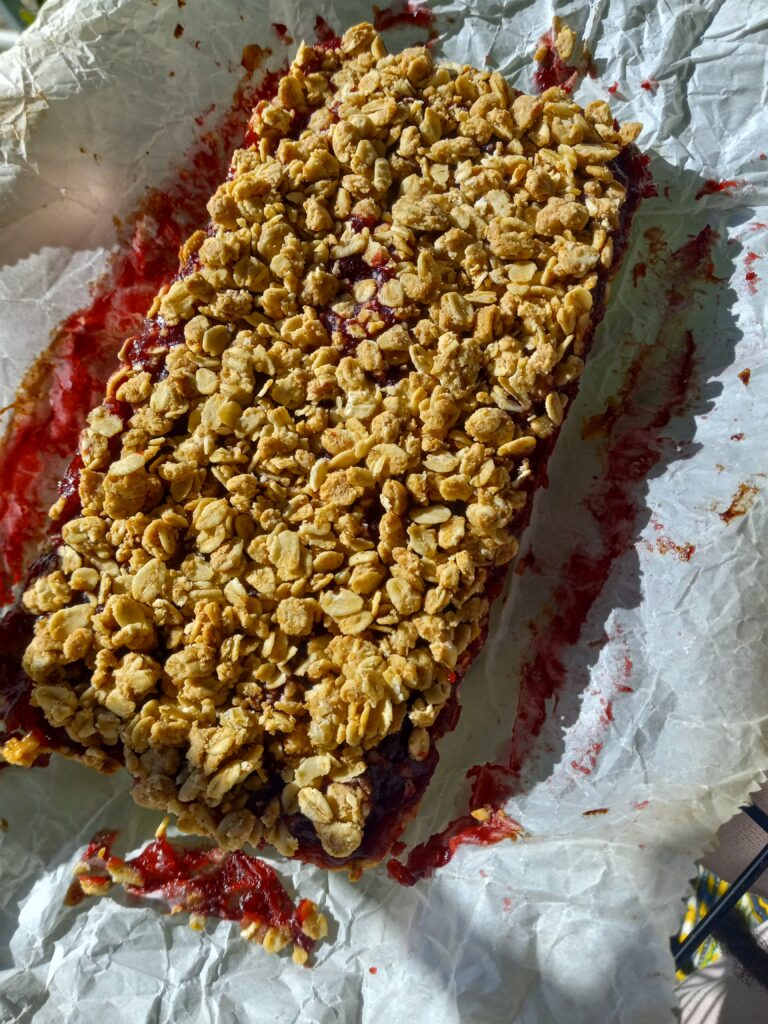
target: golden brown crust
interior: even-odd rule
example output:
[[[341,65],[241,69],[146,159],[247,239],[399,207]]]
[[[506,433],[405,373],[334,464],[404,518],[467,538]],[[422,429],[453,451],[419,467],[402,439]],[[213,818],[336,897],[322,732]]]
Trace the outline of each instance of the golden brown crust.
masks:
[[[409,757],[427,757],[432,727],[450,693],[450,674],[487,619],[489,574],[515,556],[517,524],[528,514],[531,453],[562,424],[567,386],[580,375],[596,285],[613,263],[612,240],[626,192],[610,167],[638,126],[617,129],[605,102],[582,109],[557,88],[540,97],[514,95],[500,75],[435,63],[423,47],[388,56],[370,24],[347,31],[337,50],[302,46],[274,101],[257,105],[251,125],[259,141],[234,155],[231,176],[210,201],[211,231],[195,233],[182,251],[183,272],[152,306],[158,351],[178,340],[156,367],[124,353],[126,363],[109,384],[109,402],[93,411],[81,441],[80,516],[63,524],[59,569],[35,582],[23,599],[39,620],[24,663],[45,718],[95,754],[121,743],[139,802],[175,812],[183,829],[215,836],[224,847],[266,840],[290,856],[297,848],[287,820],[306,815],[330,858],[347,859],[360,845],[371,803],[365,760],[383,739],[407,727]]]

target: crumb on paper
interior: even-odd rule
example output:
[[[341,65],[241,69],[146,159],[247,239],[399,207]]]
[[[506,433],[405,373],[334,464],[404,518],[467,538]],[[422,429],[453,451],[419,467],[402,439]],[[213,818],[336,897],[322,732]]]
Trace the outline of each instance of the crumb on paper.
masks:
[[[758,487],[745,482],[741,482],[728,507],[725,511],[719,513],[720,519],[727,525],[736,519],[744,516],[751,510],[760,491]]]

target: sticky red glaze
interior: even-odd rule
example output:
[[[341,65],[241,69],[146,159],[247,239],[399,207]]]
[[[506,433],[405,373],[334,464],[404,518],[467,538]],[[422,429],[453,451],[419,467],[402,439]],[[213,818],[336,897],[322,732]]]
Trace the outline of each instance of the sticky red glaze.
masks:
[[[312,902],[304,899],[294,906],[275,871],[267,864],[240,851],[224,852],[215,848],[173,844],[163,837],[152,841],[134,858],[123,860],[112,855],[112,847],[118,835],[115,831],[99,832],[88,845],[81,859],[96,873],[89,876],[108,878],[107,865],[132,868],[142,876],[142,884],[124,886],[130,895],[141,898],[162,899],[167,903],[169,913],[181,911],[238,922],[242,928],[254,923],[265,928],[274,927],[291,934],[293,943],[310,953],[315,943],[302,930],[301,926],[314,909]]]
[[[206,202],[225,175],[231,154],[242,136],[255,101],[275,94],[280,75],[269,74],[255,87],[248,78],[237,88],[232,105],[213,130],[205,132],[185,157],[185,163],[165,189],[152,189],[121,231],[120,245],[107,274],[94,286],[91,304],[68,317],[57,331],[41,362],[42,376],[29,397],[22,396],[0,448],[0,548],[4,556],[0,571],[0,606],[11,601],[13,586],[20,581],[32,542],[40,542],[47,520],[44,511],[55,496],[54,487],[74,449],[87,412],[100,402],[107,379],[117,366],[117,353],[125,338],[140,328],[142,318],[161,285],[172,278],[178,268],[178,248],[194,228],[206,222]],[[69,472],[69,492],[76,493],[76,473]]]
[[[376,30],[380,32],[400,26],[410,26],[427,29],[431,34],[434,28],[435,20],[434,13],[425,5],[413,2],[413,0],[402,0],[386,8],[373,7],[374,17],[373,23]]]
[[[290,34],[286,25],[282,23],[274,22],[271,26],[282,43],[286,45],[293,43],[293,38]]]
[[[731,179],[727,180],[707,179],[695,195],[695,200],[698,200],[707,195],[719,193],[723,193],[728,196],[733,195],[733,190],[743,186],[748,183],[743,180]]]
[[[330,334],[339,333],[344,340],[344,356],[353,354],[362,338],[355,333],[355,329],[362,326],[359,319],[362,313],[375,314],[388,329],[397,321],[397,310],[380,303],[378,296],[384,283],[392,279],[395,273],[395,267],[384,264],[373,267],[364,261],[359,254],[339,259],[333,264],[333,272],[347,289],[364,280],[374,280],[376,287],[376,291],[372,299],[362,303],[355,303],[351,317],[343,317],[331,309],[327,309],[319,316]],[[369,217],[352,217],[351,221],[356,222],[356,230],[361,230],[362,226],[371,226]],[[394,382],[389,379],[382,379],[382,386]]]
[[[315,20],[314,28],[317,42],[317,45],[331,49],[338,47],[341,40],[337,33],[333,30],[322,16],[318,15]]]
[[[539,92],[543,92],[558,85],[567,93],[571,93],[579,78],[579,72],[576,67],[564,64],[557,52],[552,29],[540,37],[539,44],[540,48],[544,48],[545,52],[538,60],[538,67],[533,74],[533,79]]]
[[[639,280],[647,276],[647,266],[645,262],[637,262],[632,269],[632,278],[633,286],[637,286]]]
[[[411,851],[404,863],[391,858],[387,864],[387,871],[400,885],[411,886],[421,879],[431,877],[435,870],[447,864],[461,845],[493,845],[505,839],[517,839],[521,833],[521,826],[501,810],[495,810],[486,821],[479,821],[468,814],[454,821],[445,829]]]

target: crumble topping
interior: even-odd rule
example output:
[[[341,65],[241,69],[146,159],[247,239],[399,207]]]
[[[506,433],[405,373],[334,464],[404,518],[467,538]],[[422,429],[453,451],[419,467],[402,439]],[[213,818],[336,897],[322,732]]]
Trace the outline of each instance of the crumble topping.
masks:
[[[27,589],[23,604],[39,618],[23,664],[34,683],[32,701],[100,767],[121,747],[138,803],[176,813],[181,829],[214,837],[224,849],[267,841],[289,857],[298,847],[288,823],[297,812],[309,818],[328,856],[346,859],[359,848],[371,803],[366,760],[385,737],[407,728],[409,756],[424,760],[457,665],[487,620],[489,576],[514,557],[534,484],[530,457],[562,424],[569,385],[580,376],[596,286],[609,274],[625,191],[611,164],[641,129],[636,123],[617,128],[606,102],[580,107],[557,87],[539,96],[516,95],[499,74],[436,62],[424,47],[389,55],[370,24],[350,28],[336,49],[302,45],[273,102],[259,102],[250,123],[255,143],[234,153],[231,175],[209,202],[210,228],[193,234],[180,251],[181,272],[148,313],[149,347],[129,338],[103,404],[91,413],[80,444],[79,513],[61,527],[60,566]],[[29,761],[29,745],[14,739],[4,749],[6,760]],[[50,515],[66,519],[63,498]]]

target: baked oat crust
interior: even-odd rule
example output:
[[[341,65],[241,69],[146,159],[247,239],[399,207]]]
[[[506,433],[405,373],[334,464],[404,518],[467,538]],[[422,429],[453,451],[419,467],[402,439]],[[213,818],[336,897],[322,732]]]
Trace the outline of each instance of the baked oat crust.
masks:
[[[231,175],[209,202],[210,227],[187,240],[176,280],[157,297],[142,335],[126,342],[103,404],[91,413],[80,444],[79,510],[74,518],[64,498],[50,512],[62,522],[59,566],[29,587],[22,600],[38,621],[23,664],[34,684],[32,700],[96,768],[122,761],[134,777],[137,802],[177,814],[181,829],[214,837],[225,849],[267,842],[288,856],[302,853],[293,823],[308,818],[330,864],[355,859],[371,812],[370,758],[388,736],[405,735],[410,759],[429,757],[436,722],[488,617],[490,580],[515,556],[532,497],[533,459],[558,431],[594,325],[594,293],[610,274],[626,188],[614,166],[641,126],[617,126],[604,101],[581,108],[558,88],[537,96],[515,94],[498,73],[438,63],[424,47],[389,56],[371,25],[350,28],[337,47],[301,46],[273,101],[258,103],[251,122],[254,143],[234,153]],[[36,740],[7,742],[5,759],[29,764]]]

